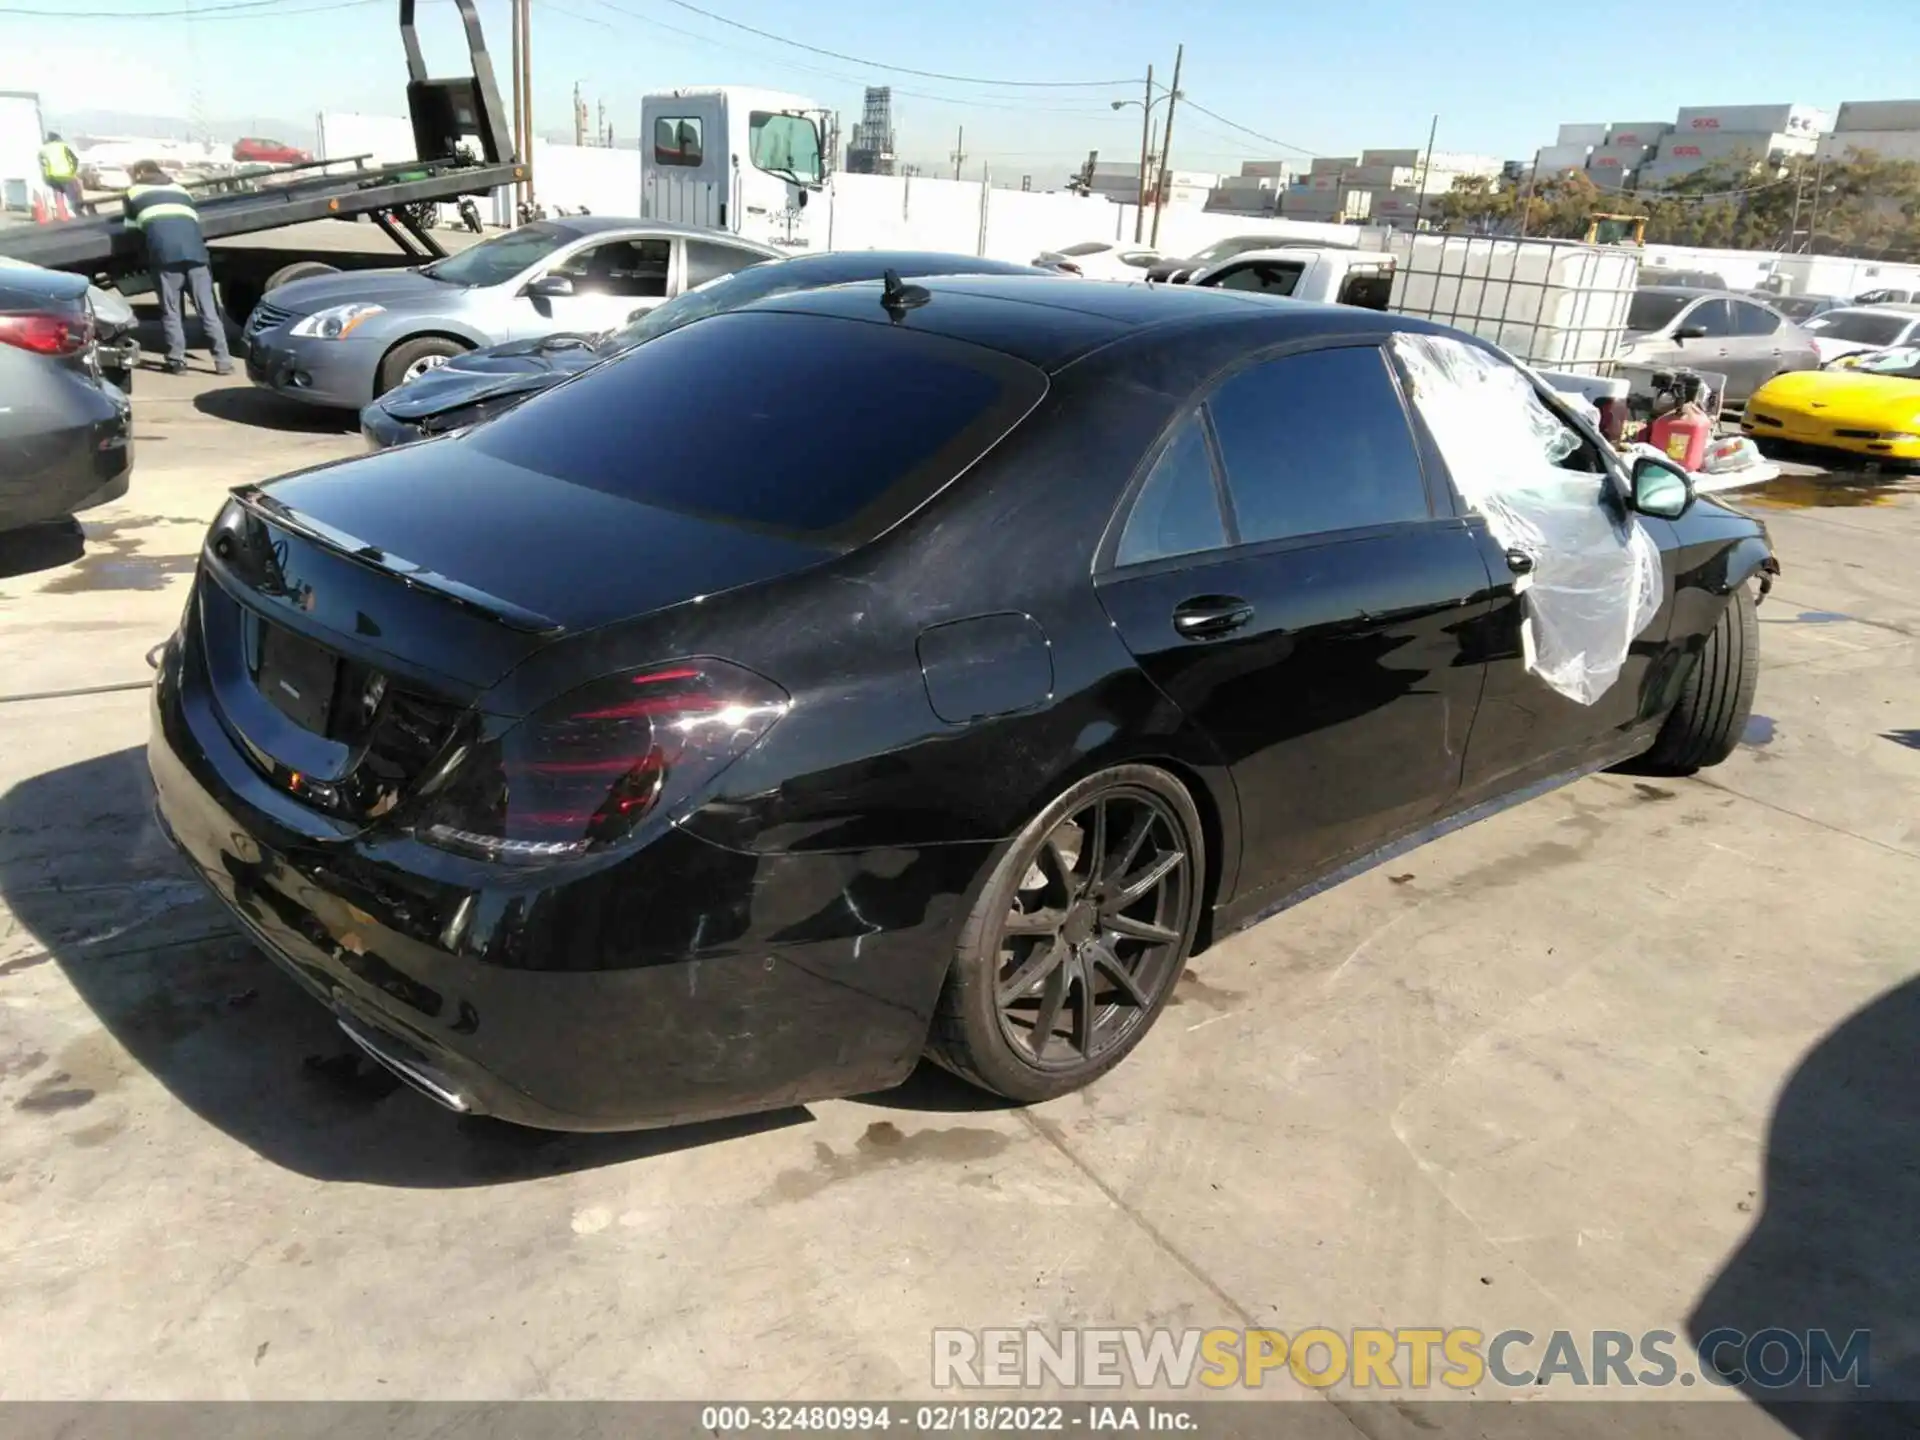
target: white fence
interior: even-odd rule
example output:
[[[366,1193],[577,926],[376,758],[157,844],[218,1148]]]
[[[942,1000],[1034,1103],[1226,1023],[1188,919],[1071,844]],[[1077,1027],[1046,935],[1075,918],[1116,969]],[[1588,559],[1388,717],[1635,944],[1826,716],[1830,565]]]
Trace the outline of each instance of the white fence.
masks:
[[[995,188],[980,180],[835,174],[809,205],[809,226],[832,249],[916,248],[981,255],[1008,261],[1029,261],[1041,251],[1092,239],[1133,243],[1136,207],[1101,197]],[[1895,284],[1920,288],[1920,267],[1652,244],[1643,255],[1642,283],[1657,283],[1662,269],[1707,270],[1721,275],[1732,289],[1761,289],[1777,271],[1789,293],[1851,294]],[[640,151],[537,143],[532,157],[536,197],[548,210],[638,216],[640,209]],[[1157,248],[1168,255],[1187,255],[1228,236],[1248,234],[1382,249],[1384,232],[1352,226],[1216,213],[1172,205],[1161,213]],[[318,118],[320,158],[371,154],[378,163],[416,159],[410,125],[398,117],[327,111]],[[488,219],[502,227],[513,223],[511,190],[494,194]],[[1151,210],[1140,227],[1143,245],[1152,237]]]

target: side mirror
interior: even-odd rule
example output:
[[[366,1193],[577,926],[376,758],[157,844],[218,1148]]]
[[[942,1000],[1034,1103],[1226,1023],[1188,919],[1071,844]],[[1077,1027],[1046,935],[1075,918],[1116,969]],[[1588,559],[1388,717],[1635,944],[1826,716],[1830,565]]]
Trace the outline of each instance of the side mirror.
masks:
[[[538,277],[527,285],[526,293],[533,296],[548,297],[568,297],[574,295],[574,285],[569,277],[553,274],[547,274]]]
[[[1632,505],[1640,513],[1659,518],[1675,519],[1684,514],[1695,498],[1692,479],[1680,465],[1663,457],[1641,455],[1634,459],[1631,469]]]
[[[1688,340],[1706,338],[1707,330],[1704,325],[1690,324],[1679,328],[1674,331],[1673,338],[1678,342],[1684,342]]]

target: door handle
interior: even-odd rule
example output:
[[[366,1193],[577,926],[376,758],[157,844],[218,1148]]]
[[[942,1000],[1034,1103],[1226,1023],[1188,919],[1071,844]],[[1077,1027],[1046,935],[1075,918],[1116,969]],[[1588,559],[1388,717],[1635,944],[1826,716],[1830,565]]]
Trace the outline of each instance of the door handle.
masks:
[[[1204,640],[1226,635],[1246,625],[1254,616],[1254,607],[1238,596],[1207,595],[1192,598],[1181,603],[1174,610],[1172,620],[1175,631],[1185,639]]]
[[[1510,571],[1517,576],[1531,573],[1535,567],[1535,558],[1523,550],[1516,547],[1505,550],[1505,560]]]

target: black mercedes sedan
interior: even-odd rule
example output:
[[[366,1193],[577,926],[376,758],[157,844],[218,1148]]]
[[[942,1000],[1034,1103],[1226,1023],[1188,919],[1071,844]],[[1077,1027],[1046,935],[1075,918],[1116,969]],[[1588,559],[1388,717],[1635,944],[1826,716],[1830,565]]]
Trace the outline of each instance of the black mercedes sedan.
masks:
[[[1730,754],[1754,695],[1757,596],[1775,569],[1764,532],[1654,457],[1624,463],[1578,416],[1478,340],[1404,317],[1208,289],[1094,285],[1063,278],[893,279],[776,296],[661,336],[478,428],[237,489],[209,531],[183,622],[162,653],[149,754],[161,822],[198,874],[363,1049],[448,1108],[563,1129],[639,1127],[872,1090],[901,1081],[924,1054],[1005,1097],[1032,1102],[1089,1083],[1143,1041],[1191,954],[1344,870],[1543,784],[1621,762],[1682,772]]]
[[[505,412],[533,395],[648,340],[694,321],[777,294],[865,280],[881,280],[889,271],[904,278],[959,274],[1044,275],[1055,272],[1030,266],[942,252],[892,251],[836,251],[765,261],[715,278],[659,307],[634,315],[626,325],[601,335],[560,334],[503,344],[460,355],[375,399],[361,411],[361,431],[370,448],[376,449],[462,428]]]

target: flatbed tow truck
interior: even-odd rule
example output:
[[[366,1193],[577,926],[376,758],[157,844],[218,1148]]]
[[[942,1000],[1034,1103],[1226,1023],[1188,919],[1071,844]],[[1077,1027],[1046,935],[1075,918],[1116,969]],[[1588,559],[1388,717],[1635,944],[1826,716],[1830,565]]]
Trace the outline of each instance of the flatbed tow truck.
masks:
[[[418,159],[397,165],[368,166],[366,156],[304,164],[190,186],[210,248],[211,265],[223,309],[240,326],[265,292],[282,282],[336,270],[416,264],[443,257],[446,251],[421,221],[426,206],[483,195],[527,177],[527,167],[517,157],[473,0],[454,0],[464,25],[471,61],[471,75],[429,79],[414,24],[415,0],[399,0],[400,28],[408,63],[407,103]],[[143,239],[125,225],[113,200],[114,213],[0,229],[0,254],[49,268],[84,274],[96,284],[116,286],[131,293],[147,287]],[[231,240],[317,220],[354,220],[363,216],[382,232],[394,249],[335,246],[309,251],[285,244],[237,245]]]

